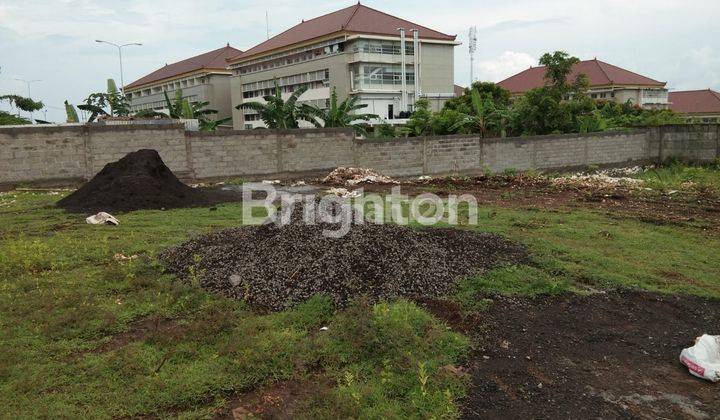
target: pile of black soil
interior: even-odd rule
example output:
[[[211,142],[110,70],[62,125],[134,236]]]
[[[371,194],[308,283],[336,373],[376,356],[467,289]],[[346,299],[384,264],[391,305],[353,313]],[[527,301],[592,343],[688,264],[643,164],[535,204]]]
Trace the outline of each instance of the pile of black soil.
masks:
[[[475,348],[468,362],[469,373],[474,383],[464,403],[464,418],[533,418],[537,419],[574,418],[623,418],[627,419],[686,418],[720,418],[720,395],[717,385],[691,376],[678,360],[681,350],[692,345],[695,338],[703,334],[717,334],[720,323],[720,300],[681,295],[677,296],[622,290],[585,296],[575,294],[545,295],[532,298],[496,297],[487,310],[482,313],[483,322],[477,324]]]
[[[160,258],[170,272],[185,280],[196,281],[207,290],[247,302],[256,307],[273,310],[281,310],[319,294],[331,297],[335,304],[342,306],[355,297],[366,296],[372,300],[381,298],[436,296],[451,293],[457,280],[481,273],[494,266],[526,261],[526,251],[523,246],[492,234],[445,228],[416,229],[395,225],[355,224],[343,238],[326,237],[322,232],[330,225],[293,222],[283,227],[273,224],[227,229],[199,237],[162,253]]]
[[[145,209],[163,209],[206,206],[220,202],[237,200],[236,194],[216,191],[205,191],[189,187],[180,181],[164,163],[156,150],[143,149],[128,154],[118,161],[107,164],[95,177],[76,191],[58,202],[57,206],[71,212],[83,213],[108,212],[121,212]]]

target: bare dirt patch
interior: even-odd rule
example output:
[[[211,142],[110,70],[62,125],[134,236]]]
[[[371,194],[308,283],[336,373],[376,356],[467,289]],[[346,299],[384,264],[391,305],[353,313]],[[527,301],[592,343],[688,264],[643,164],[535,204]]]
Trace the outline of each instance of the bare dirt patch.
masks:
[[[672,296],[641,292],[620,291],[583,296],[570,294],[529,298],[497,298],[483,315],[476,349],[468,366],[473,385],[464,404],[465,418],[718,418],[720,414],[720,396],[717,385],[691,377],[678,361],[680,350],[691,345],[696,337],[704,333],[717,334],[720,323],[720,301],[688,296]]]
[[[232,399],[226,408],[216,414],[215,419],[243,420],[256,418],[269,419],[293,419],[299,417],[310,401],[316,400],[331,389],[333,384],[325,378],[319,377],[305,380],[294,380],[284,381],[252,391]]]
[[[714,230],[720,230],[720,199],[717,195],[685,192],[680,192],[668,195],[657,191],[647,191],[630,188],[622,185],[601,187],[554,184],[550,178],[516,175],[501,175],[465,177],[454,177],[404,181],[401,185],[403,194],[418,195],[427,192],[433,192],[441,196],[452,194],[469,194],[475,197],[479,204],[507,207],[554,209],[564,209],[583,208],[605,212],[612,217],[633,218],[648,223],[659,225],[695,225]],[[361,185],[366,192],[389,192],[391,186],[365,183]]]
[[[154,317],[143,319],[133,323],[127,330],[112,337],[112,339],[95,350],[98,353],[103,353],[119,349],[131,343],[151,339],[159,341],[165,341],[171,339],[176,339],[185,333],[184,328],[173,320]]]

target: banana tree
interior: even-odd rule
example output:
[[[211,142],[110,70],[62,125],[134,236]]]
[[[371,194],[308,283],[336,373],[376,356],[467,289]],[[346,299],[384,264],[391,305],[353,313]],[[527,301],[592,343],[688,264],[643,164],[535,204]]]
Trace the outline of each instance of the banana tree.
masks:
[[[77,123],[79,122],[79,118],[77,112],[73,106],[66,100],[65,99],[64,103],[67,119],[65,120],[69,123]]]
[[[232,120],[232,118],[222,118],[224,119],[213,120],[207,119],[199,120],[200,131],[214,131],[220,126]]]
[[[126,98],[122,92],[118,91],[117,87],[113,79],[107,79],[107,93],[98,92],[90,94],[85,100],[85,103],[77,106],[76,108],[89,112],[90,116],[87,122],[93,122],[100,116],[125,116],[129,115],[129,105]]]
[[[355,113],[355,111],[366,108],[367,104],[358,104],[359,97],[352,96],[339,103],[335,87],[333,87],[330,100],[330,107],[326,109],[321,109],[317,106],[305,105],[301,107],[303,117],[317,127],[353,127],[357,134],[362,135],[367,135],[365,127],[357,122],[362,121],[366,121],[379,118],[376,114],[362,114]],[[310,118],[305,118],[310,115]]]
[[[313,118],[308,112],[308,108],[297,105],[298,98],[308,89],[303,86],[293,92],[287,100],[283,100],[281,88],[275,82],[275,91],[274,95],[267,95],[263,97],[265,103],[255,101],[249,102],[245,102],[237,106],[236,109],[249,109],[257,112],[267,128],[274,129],[286,129],[299,128],[298,120],[304,120],[312,122]]]
[[[490,95],[482,95],[474,88],[471,92],[471,97],[472,109],[475,115],[465,115],[449,129],[454,132],[469,127],[471,130],[479,132],[482,138],[486,136],[489,128],[493,125],[493,120],[496,109],[494,104]]]

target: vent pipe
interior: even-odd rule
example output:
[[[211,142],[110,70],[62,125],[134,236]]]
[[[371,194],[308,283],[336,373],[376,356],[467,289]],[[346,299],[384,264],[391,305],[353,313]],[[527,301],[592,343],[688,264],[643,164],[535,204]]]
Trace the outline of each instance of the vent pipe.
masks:
[[[420,88],[420,65],[421,57],[419,37],[419,31],[416,29],[412,29],[413,35],[414,64],[414,84],[415,92],[414,97],[417,102],[420,98],[421,93]]]
[[[401,70],[401,91],[400,110],[403,112],[407,111],[407,87],[406,64],[406,34],[404,28],[400,28],[396,29],[400,32],[400,48]]]

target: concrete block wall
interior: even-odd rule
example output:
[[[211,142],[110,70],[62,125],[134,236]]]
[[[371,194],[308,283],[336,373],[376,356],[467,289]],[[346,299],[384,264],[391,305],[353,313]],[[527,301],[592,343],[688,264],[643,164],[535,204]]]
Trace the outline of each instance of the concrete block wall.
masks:
[[[257,131],[236,132],[232,131],[212,133],[188,133],[191,167],[196,178],[201,179],[237,176],[248,174],[265,174],[277,172],[278,151],[277,142],[258,129]]]
[[[128,153],[142,149],[156,149],[165,163],[173,172],[184,174],[191,172],[188,163],[184,131],[184,126],[178,124],[167,127],[148,125],[136,125],[95,127],[87,126],[88,132],[88,147],[86,151],[89,171],[85,178],[90,178],[104,167],[107,163],[119,160]]]
[[[384,139],[360,140],[356,142],[355,153],[354,166],[372,168],[383,173],[393,176],[407,176],[421,174],[425,173],[424,166],[424,143],[428,140],[420,138],[413,138],[409,139]]]
[[[372,168],[393,176],[410,176],[466,172],[539,169],[555,169],[596,165],[617,165],[662,160],[672,157],[696,161],[710,161],[720,158],[720,125],[673,125],[633,131],[487,139],[471,136],[426,137],[422,138],[356,140],[351,129],[221,131],[214,133],[186,132],[180,124],[167,126],[147,125],[93,126],[88,125],[0,127],[0,185],[33,182],[56,182],[86,180],[95,175],[104,165],[138,149],[147,148],[158,150],[166,164],[181,177],[199,179],[283,175],[325,171],[340,166],[358,166]]]
[[[652,128],[649,132],[649,136],[654,142],[654,146],[658,148],[658,154],[661,161],[670,158],[677,158],[695,161],[711,161],[720,158],[720,125],[716,124],[694,124],[690,125],[671,125]]]
[[[353,162],[353,146],[354,132],[349,129],[304,129],[302,130],[261,130],[219,131],[214,133],[188,132],[187,136],[189,144],[191,168],[198,179],[311,171],[330,169],[339,166],[351,166]]]
[[[446,136],[429,139],[424,140],[424,159],[425,165],[422,173],[434,173],[463,172],[471,170],[476,170],[482,166],[481,161],[481,153],[482,145],[481,140],[476,136]]]
[[[85,178],[86,168],[85,155],[87,136],[87,132],[78,126],[70,130],[63,128],[52,128],[34,129],[30,127],[8,127],[0,129],[0,183],[18,183],[34,181],[65,180],[76,180]]]

